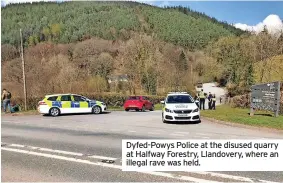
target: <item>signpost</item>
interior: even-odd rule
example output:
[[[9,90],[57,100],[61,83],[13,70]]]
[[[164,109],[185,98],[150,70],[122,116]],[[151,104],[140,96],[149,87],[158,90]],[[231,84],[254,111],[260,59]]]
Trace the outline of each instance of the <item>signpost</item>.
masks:
[[[274,112],[276,118],[279,114],[280,100],[280,81],[276,81],[278,82],[272,82],[263,84],[255,85],[254,85],[250,88],[252,89],[251,98],[251,110],[250,115],[253,115],[255,109],[271,111]]]

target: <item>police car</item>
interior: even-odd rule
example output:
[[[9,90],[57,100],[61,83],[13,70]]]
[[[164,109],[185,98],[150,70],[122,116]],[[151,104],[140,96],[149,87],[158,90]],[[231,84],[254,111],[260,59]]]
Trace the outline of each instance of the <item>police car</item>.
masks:
[[[196,103],[191,95],[185,92],[170,92],[167,96],[165,100],[160,102],[164,105],[162,109],[162,121],[165,123],[171,121],[180,121],[197,122],[201,122],[200,117],[200,112],[198,107]]]
[[[98,114],[102,113],[107,109],[106,104],[100,101],[94,100],[89,99],[83,96],[75,94],[56,94],[52,95],[46,95],[44,99],[38,103],[38,109],[39,113],[44,114],[48,114],[52,116],[57,116],[61,114],[85,113],[89,113]]]

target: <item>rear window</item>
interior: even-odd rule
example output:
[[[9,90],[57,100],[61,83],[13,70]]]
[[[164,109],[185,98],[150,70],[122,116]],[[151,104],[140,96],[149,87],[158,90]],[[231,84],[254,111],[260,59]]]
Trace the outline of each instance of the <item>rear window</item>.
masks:
[[[53,96],[51,97],[50,97],[46,100],[51,101],[56,101],[58,97],[59,96]]]
[[[71,101],[71,96],[69,95],[63,95],[65,96],[61,96],[61,101]]]
[[[141,98],[137,96],[131,96],[127,99],[130,100],[139,100]]]

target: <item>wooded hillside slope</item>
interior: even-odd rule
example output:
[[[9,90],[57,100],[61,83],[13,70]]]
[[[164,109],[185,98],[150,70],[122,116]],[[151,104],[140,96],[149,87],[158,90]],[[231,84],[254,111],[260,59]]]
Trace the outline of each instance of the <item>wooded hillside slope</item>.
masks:
[[[2,68],[2,87],[6,88],[12,92],[14,96],[22,96],[22,75],[21,60],[19,52],[20,40],[19,28],[23,30],[24,46],[24,56],[26,64],[27,85],[29,97],[40,97],[48,93],[60,93],[64,92],[83,93],[112,93],[162,95],[169,91],[185,90],[192,91],[195,83],[199,81],[207,82],[217,81],[228,88],[232,95],[245,94],[251,85],[255,83],[282,80],[283,76],[282,58],[283,52],[283,33],[279,38],[271,36],[266,29],[261,33],[257,35],[244,32],[230,25],[189,9],[181,7],[159,8],[132,2],[66,2],[64,3],[41,3],[10,5],[2,9],[2,56],[1,60]],[[126,75],[128,81],[109,82],[110,78],[118,78]]]
[[[26,46],[32,46],[40,42],[50,40],[56,43],[69,43],[83,40],[91,36],[108,40],[129,39],[128,33],[131,31],[140,32],[144,32],[151,35],[153,34],[162,40],[183,46],[187,46],[191,49],[199,49],[203,48],[211,41],[216,41],[220,36],[239,35],[244,32],[225,23],[221,23],[204,15],[185,8],[171,8],[165,9],[133,2],[99,2],[94,1],[90,2],[75,2],[53,3],[41,3],[8,5],[2,9],[2,44],[19,45],[19,29],[23,28],[23,36]]]

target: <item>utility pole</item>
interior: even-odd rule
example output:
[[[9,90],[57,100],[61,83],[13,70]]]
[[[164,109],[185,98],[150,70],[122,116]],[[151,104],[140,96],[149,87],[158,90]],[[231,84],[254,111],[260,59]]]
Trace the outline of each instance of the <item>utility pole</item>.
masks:
[[[27,109],[27,99],[26,84],[25,69],[25,64],[23,50],[23,42],[22,35],[22,31],[20,28],[21,47],[21,56],[22,62],[23,76],[24,92],[24,100],[25,104],[24,108],[25,106],[25,112]]]

